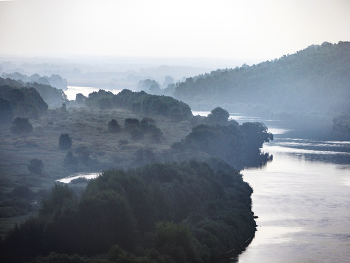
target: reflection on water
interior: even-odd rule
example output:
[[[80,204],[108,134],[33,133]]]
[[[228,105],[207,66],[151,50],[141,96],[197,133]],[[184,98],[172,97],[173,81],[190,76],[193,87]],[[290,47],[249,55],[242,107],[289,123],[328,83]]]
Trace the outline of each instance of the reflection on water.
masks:
[[[238,262],[242,263],[253,262],[281,262],[286,263],[293,262],[349,262],[350,254],[350,154],[350,142],[308,140],[285,138],[277,138],[262,148],[274,155],[274,160],[260,169],[254,168],[243,170],[244,179],[255,189],[252,197],[254,214],[259,215],[256,236],[246,250],[238,257]]]
[[[67,95],[67,99],[70,100],[75,100],[76,98],[76,94],[80,93],[87,97],[89,94],[95,91],[97,92],[99,89],[100,88],[90,87],[72,86],[68,86],[66,91],[63,92]],[[106,91],[110,91],[115,94],[119,93],[122,90],[115,90],[103,89]]]
[[[56,181],[63,183],[70,183],[72,180],[80,178],[90,179],[94,179],[98,177],[101,174],[99,173],[89,173],[85,174],[81,173],[77,173],[79,174],[74,174],[70,176],[57,180]]]

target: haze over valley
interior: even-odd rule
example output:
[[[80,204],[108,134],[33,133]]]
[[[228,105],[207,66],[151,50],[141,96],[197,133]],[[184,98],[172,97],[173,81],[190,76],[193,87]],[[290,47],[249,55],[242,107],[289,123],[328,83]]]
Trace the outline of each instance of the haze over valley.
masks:
[[[67,1],[0,1],[0,262],[160,262],[347,262],[349,255],[350,119],[350,4],[346,1],[202,1]]]

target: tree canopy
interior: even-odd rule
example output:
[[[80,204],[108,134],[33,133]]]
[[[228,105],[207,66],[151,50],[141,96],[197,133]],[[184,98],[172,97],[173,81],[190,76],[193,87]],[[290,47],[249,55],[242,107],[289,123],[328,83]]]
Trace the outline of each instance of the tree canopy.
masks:
[[[346,111],[350,111],[350,74],[350,42],[341,42],[334,44],[325,42],[321,46],[313,45],[292,55],[285,55],[281,58],[260,63],[256,65],[237,67],[233,69],[220,69],[207,74],[191,78],[187,78],[185,82],[178,83],[174,94],[176,98],[184,101],[199,109],[202,104],[210,104],[210,108],[214,104],[226,105],[225,107],[239,110],[244,109],[244,105],[256,106],[255,111],[259,113],[269,110],[276,111],[280,110],[289,111],[317,111],[325,113]]]
[[[91,180],[79,200],[67,185],[56,184],[52,190],[50,195],[43,199],[39,215],[28,219],[9,233],[7,238],[0,244],[1,258],[7,262],[20,262],[29,261],[37,257],[38,262],[48,262],[48,258],[53,262],[61,262],[62,258],[66,258],[66,262],[70,262],[68,255],[77,254],[76,259],[95,261],[81,256],[107,255],[104,262],[226,262],[232,255],[229,251],[239,252],[247,245],[246,241],[253,238],[256,225],[251,212],[251,187],[243,181],[241,174],[224,163],[216,162],[214,171],[207,163],[192,161],[186,162],[148,165],[134,170],[106,170],[96,180]]]

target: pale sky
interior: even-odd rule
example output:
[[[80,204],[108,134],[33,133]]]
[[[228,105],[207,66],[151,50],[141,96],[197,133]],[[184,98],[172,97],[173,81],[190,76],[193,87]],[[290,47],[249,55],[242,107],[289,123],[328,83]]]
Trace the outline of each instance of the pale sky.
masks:
[[[253,59],[260,61],[278,58],[285,54],[291,54],[312,44],[321,44],[326,41],[333,43],[341,41],[350,41],[350,0],[226,0],[204,1],[178,0],[174,1],[158,0],[117,0],[113,1],[101,0],[20,0],[16,1],[0,1],[0,55],[52,56],[69,55],[99,55],[133,57],[159,57]]]

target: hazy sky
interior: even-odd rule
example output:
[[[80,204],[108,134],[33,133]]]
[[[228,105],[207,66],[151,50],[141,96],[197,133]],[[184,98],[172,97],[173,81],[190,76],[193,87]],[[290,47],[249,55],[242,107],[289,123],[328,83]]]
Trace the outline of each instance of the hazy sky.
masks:
[[[118,56],[214,58],[268,60],[303,49],[312,44],[321,44],[325,41],[336,43],[340,41],[350,41],[350,0],[228,0],[202,1],[132,0],[99,1],[87,0],[19,0],[17,1],[0,1],[0,55],[85,55],[109,55]]]

